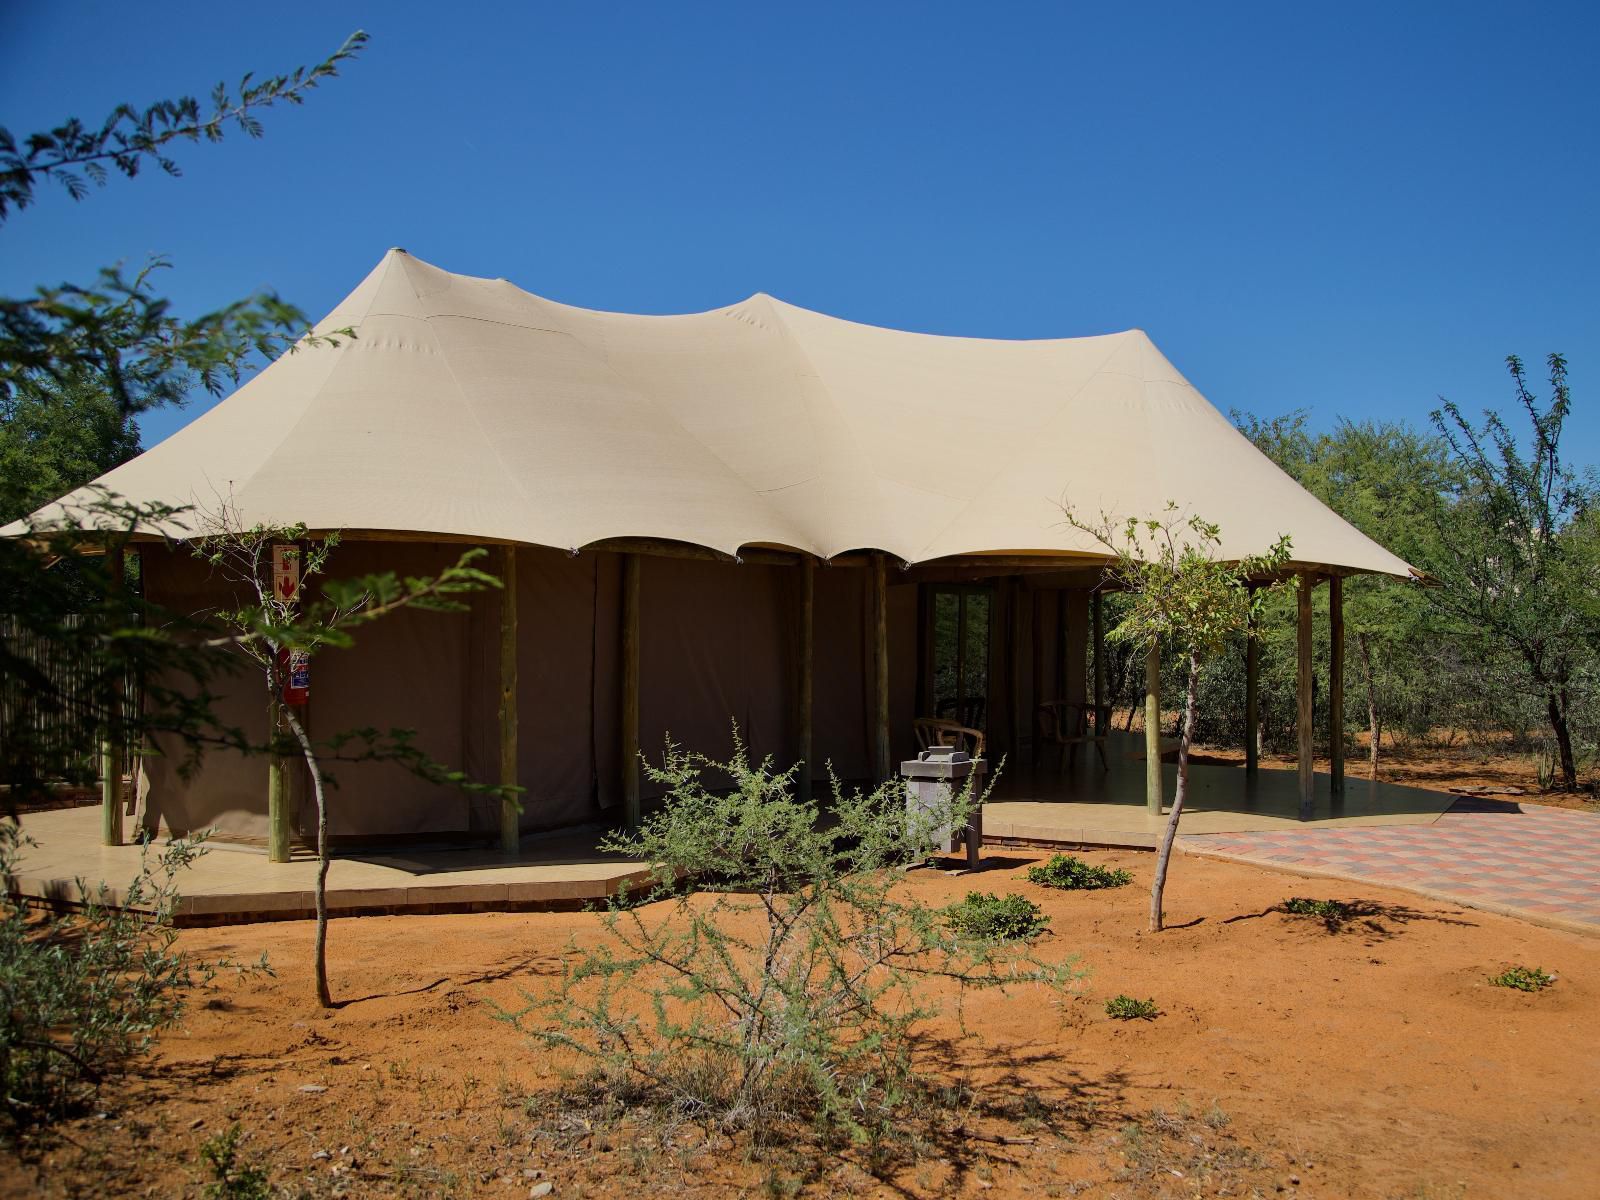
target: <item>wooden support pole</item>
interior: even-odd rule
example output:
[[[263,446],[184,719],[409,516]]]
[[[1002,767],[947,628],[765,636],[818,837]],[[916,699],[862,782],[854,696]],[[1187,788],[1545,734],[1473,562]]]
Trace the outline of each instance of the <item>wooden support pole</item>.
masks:
[[[1297,716],[1299,815],[1301,820],[1310,820],[1314,811],[1314,786],[1313,642],[1312,593],[1316,576],[1306,571],[1300,575],[1298,583],[1298,611]]]
[[[1043,616],[1043,597],[1040,592],[1030,590],[1026,594],[1030,610],[1031,628],[1030,648],[1032,677],[1031,702],[1029,706],[1032,743],[1032,762],[1037,766],[1041,757],[1044,740],[1040,706],[1046,701],[1044,640],[1045,624]]]
[[[501,550],[500,573],[502,587],[500,594],[499,717],[498,739],[499,759],[499,781],[502,786],[517,786],[519,782],[518,759],[519,714],[518,709],[518,595],[515,546],[503,546]],[[503,797],[500,810],[500,846],[503,853],[515,856],[520,850],[519,801]]]
[[[105,696],[106,724],[100,744],[100,765],[102,800],[102,840],[105,845],[121,845],[124,839],[122,791],[123,758],[121,741],[123,733],[121,712],[125,681],[120,677],[107,683]],[[106,551],[106,566],[109,596],[120,603],[124,584],[123,548],[119,542],[113,542]]]
[[[291,823],[289,778],[288,767],[283,757],[277,754],[271,754],[268,765],[268,858],[271,863],[287,863],[291,857]],[[275,743],[282,731],[281,696],[275,691],[268,696],[268,722],[269,738]]]
[[[1092,593],[1092,625],[1094,733],[1097,738],[1107,736],[1106,722],[1109,715],[1106,709],[1107,676],[1105,662],[1104,598],[1102,592],[1097,589]]]
[[[1008,726],[1007,757],[1012,764],[1017,761],[1023,735],[1021,727],[1022,717],[1021,645],[1022,631],[1021,579],[1016,576],[1008,576],[1004,590],[1007,634],[1006,642],[1007,718]]]
[[[1342,577],[1333,574],[1329,579],[1330,637],[1329,684],[1330,767],[1330,787],[1333,795],[1342,795],[1345,789],[1344,722],[1344,673],[1345,643]]]
[[[1146,675],[1145,730],[1147,781],[1147,808],[1150,813],[1160,815],[1163,805],[1163,787],[1160,740],[1161,724],[1160,671],[1160,645],[1153,642],[1147,651],[1145,665]]]
[[[808,803],[813,796],[813,733],[815,628],[814,623],[815,597],[815,560],[808,555],[800,561],[800,633],[797,704],[799,765],[797,779],[799,798]]]
[[[1251,616],[1246,629],[1245,668],[1245,764],[1247,772],[1253,774],[1259,769],[1260,720],[1259,715],[1259,644],[1256,619]]]
[[[630,829],[639,827],[642,821],[639,767],[640,627],[641,560],[639,554],[629,553],[622,556],[620,743],[620,764],[624,823]]]
[[[885,782],[892,776],[889,707],[889,678],[886,556],[881,552],[873,552],[870,578],[871,624],[873,675],[873,725],[872,758],[875,782]]]

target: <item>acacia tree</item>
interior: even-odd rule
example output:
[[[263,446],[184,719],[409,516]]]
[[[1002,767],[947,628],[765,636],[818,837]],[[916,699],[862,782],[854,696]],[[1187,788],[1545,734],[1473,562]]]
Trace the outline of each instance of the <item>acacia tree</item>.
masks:
[[[1480,426],[1470,421],[1448,400],[1431,415],[1464,477],[1458,487],[1433,498],[1432,513],[1439,544],[1437,560],[1429,565],[1442,586],[1427,593],[1439,608],[1463,622],[1475,634],[1486,661],[1507,663],[1512,681],[1539,697],[1554,744],[1563,789],[1578,790],[1578,765],[1572,734],[1575,712],[1582,703],[1599,636],[1592,599],[1595,578],[1592,540],[1585,534],[1597,502],[1594,481],[1580,477],[1562,461],[1560,441],[1572,405],[1565,358],[1551,353],[1547,359],[1551,396],[1544,405],[1529,390],[1522,361],[1514,354],[1506,359],[1518,401],[1532,428],[1527,451],[1500,414],[1488,410]]]
[[[437,612],[465,611],[464,594],[500,586],[499,580],[471,565],[486,552],[473,548],[435,576],[399,578],[393,571],[341,580],[324,577],[329,558],[339,541],[337,533],[307,541],[305,526],[245,525],[231,504],[205,516],[205,532],[191,543],[194,553],[214,568],[221,579],[246,594],[245,604],[211,614],[224,630],[218,648],[237,648],[260,670],[270,708],[280,712],[288,733],[270,728],[265,751],[280,757],[301,757],[307,768],[317,812],[316,925],[314,955],[316,997],[324,1008],[333,1006],[326,970],[327,913],[326,884],[331,860],[328,837],[328,792],[333,780],[328,771],[329,764],[374,761],[394,762],[434,783],[512,799],[520,788],[476,783],[461,771],[437,762],[413,742],[413,730],[364,728],[341,731],[320,741],[313,739],[295,706],[275,703],[286,687],[285,655],[351,646],[355,629],[407,608]],[[272,580],[273,546],[304,544],[298,587],[289,595],[280,594]],[[264,748],[241,739],[234,747],[248,752]]]
[[[218,669],[216,657],[196,652],[194,640],[170,636],[183,621],[150,605],[105,565],[119,561],[135,530],[146,531],[174,514],[100,494],[47,521],[26,520],[0,540],[0,667],[5,715],[16,716],[10,697],[23,696],[26,721],[9,721],[0,743],[0,778],[7,808],[39,799],[51,778],[88,782],[94,773],[81,749],[106,736],[132,743],[151,731],[176,734],[190,754],[234,734],[211,727],[207,687]],[[343,331],[311,337],[302,312],[267,290],[197,317],[179,317],[155,284],[168,263],[157,258],[131,274],[120,265],[103,269],[94,282],[40,287],[32,295],[0,298],[0,501],[8,521],[56,495],[82,485],[136,449],[131,418],[158,406],[180,403],[195,385],[217,394],[261,359],[336,341]],[[192,97],[158,101],[141,111],[121,104],[98,125],[70,117],[52,129],[21,136],[0,126],[0,229],[36,200],[40,189],[58,184],[76,201],[116,173],[132,178],[145,166],[179,174],[172,152],[181,142],[219,142],[230,130],[260,137],[259,113],[275,105],[298,104],[362,50],[368,37],[357,31],[330,57],[312,66],[213,90],[206,105]],[[185,676],[186,686],[149,684],[142,711],[126,712],[115,701],[130,673],[150,681]],[[74,663],[71,686],[41,664],[46,657]]]
[[[130,278],[120,265],[103,269],[96,283],[43,286],[27,298],[0,297],[0,394],[41,375],[55,380],[84,371],[96,378],[125,414],[182,400],[194,383],[216,394],[255,357],[269,357],[304,341],[306,321],[302,311],[266,290],[194,319],[178,318],[152,285],[152,273],[168,264],[155,258]],[[90,184],[104,185],[112,171],[132,178],[147,164],[174,176],[182,173],[169,151],[174,142],[220,142],[230,128],[257,138],[263,133],[256,113],[273,105],[303,103],[308,93],[359,53],[369,39],[358,30],[323,62],[259,80],[247,74],[235,92],[219,82],[205,107],[194,96],[160,101],[142,110],[121,104],[97,127],[71,117],[56,127],[20,138],[0,126],[0,225],[33,202],[39,185],[59,183],[75,201],[87,196]]]
[[[1312,434],[1304,409],[1270,420],[1235,411],[1232,417],[1243,434],[1308,491],[1365,534],[1413,563],[1430,564],[1437,556],[1431,497],[1461,482],[1443,438],[1400,421],[1338,421],[1332,431]],[[1389,728],[1422,731],[1458,719],[1473,698],[1484,694],[1455,650],[1462,638],[1459,623],[1440,611],[1410,581],[1360,574],[1346,579],[1344,594],[1345,627],[1355,650],[1354,663],[1363,696],[1354,690],[1348,696],[1353,712],[1332,715],[1337,723],[1351,716],[1364,720],[1369,734],[1369,769],[1376,778],[1383,735]],[[1284,713],[1294,709],[1296,620],[1292,598],[1278,597],[1267,609],[1257,633],[1263,648],[1263,689]],[[1242,676],[1233,676],[1235,690],[1242,689]]]
[[[1184,712],[1180,733],[1176,791],[1158,852],[1151,893],[1149,929],[1163,929],[1163,896],[1172,850],[1187,797],[1189,758],[1196,725],[1199,682],[1203,662],[1247,630],[1251,618],[1278,582],[1273,579],[1289,561],[1290,539],[1284,535],[1264,554],[1232,562],[1218,559],[1221,528],[1194,515],[1183,516],[1172,501],[1161,515],[1126,519],[1120,526],[1107,516],[1089,524],[1067,511],[1068,523],[1097,539],[1116,559],[1108,569],[1109,583],[1124,592],[1128,601],[1123,617],[1107,637],[1146,650],[1154,645],[1179,647],[1187,664]]]

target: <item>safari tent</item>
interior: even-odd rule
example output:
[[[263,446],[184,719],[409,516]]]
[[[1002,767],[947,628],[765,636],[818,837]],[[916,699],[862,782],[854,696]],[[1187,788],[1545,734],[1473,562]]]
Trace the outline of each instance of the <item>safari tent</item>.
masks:
[[[526,787],[521,832],[630,817],[651,795],[636,762],[665,738],[721,755],[735,720],[753,752],[853,779],[882,778],[915,749],[919,717],[982,730],[991,753],[1034,753],[1047,715],[1096,726],[1103,718],[1087,672],[1104,550],[1063,520],[1063,504],[1084,515],[1147,515],[1172,501],[1219,524],[1228,557],[1263,551],[1283,532],[1293,536],[1294,569],[1333,585],[1354,572],[1408,576],[1408,565],[1340,519],[1265,458],[1175,369],[1142,331],[1028,342],[974,339],[870,328],[759,295],[711,312],[663,317],[597,312],[552,302],[505,282],[452,274],[395,249],[317,327],[356,336],[290,353],[169,439],[96,482],[127,499],[185,508],[141,552],[149,598],[186,613],[224,602],[226,592],[180,541],[225,503],[244,521],[341,532],[329,574],[433,573],[470,545],[485,545],[506,589],[475,596],[466,615],[406,613],[364,629],[355,648],[321,654],[312,666],[312,729],[407,726],[437,759]],[[500,804],[416,780],[392,765],[341,768],[331,827],[342,837],[500,836]],[[267,769],[261,760],[214,754],[187,780],[162,756],[142,760],[138,803],[146,826],[265,840],[269,823]],[[259,681],[243,674],[226,711],[261,733],[268,717]],[[77,492],[38,515],[46,522],[85,503]],[[1303,660],[1310,653],[1309,606],[1302,607]]]

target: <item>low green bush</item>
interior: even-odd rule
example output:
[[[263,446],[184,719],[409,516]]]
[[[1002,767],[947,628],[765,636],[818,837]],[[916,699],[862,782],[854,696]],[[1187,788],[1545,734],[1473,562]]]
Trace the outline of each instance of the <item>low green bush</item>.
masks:
[[[1044,864],[1029,867],[1026,874],[1029,882],[1047,887],[1068,890],[1093,890],[1125,886],[1132,881],[1132,874],[1124,869],[1103,867],[1070,855],[1056,854]]]
[[[1284,901],[1280,907],[1287,914],[1312,916],[1331,922],[1342,922],[1348,920],[1354,914],[1351,906],[1339,901],[1293,897]]]
[[[267,1171],[259,1166],[241,1162],[240,1143],[243,1136],[241,1125],[236,1122],[226,1130],[205,1140],[200,1147],[200,1154],[212,1177],[203,1190],[206,1200],[269,1200],[272,1192]]]
[[[1493,986],[1510,988],[1526,992],[1537,992],[1556,983],[1556,977],[1539,967],[1529,967],[1517,965],[1508,968],[1499,974],[1490,977],[1489,981]]]
[[[982,941],[1004,942],[1030,939],[1044,932],[1050,923],[1037,904],[1023,896],[1014,893],[1000,896],[991,893],[969,892],[963,900],[942,910],[947,928],[958,935]]]
[[[1120,994],[1106,1002],[1105,1011],[1110,1018],[1121,1020],[1153,1020],[1161,1014],[1153,999],[1140,1000],[1125,994]]]

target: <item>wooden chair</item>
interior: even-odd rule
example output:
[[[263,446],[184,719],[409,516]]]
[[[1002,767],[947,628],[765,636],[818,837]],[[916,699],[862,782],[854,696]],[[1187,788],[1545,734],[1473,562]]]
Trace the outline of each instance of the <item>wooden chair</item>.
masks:
[[[1099,735],[1092,731],[1090,724],[1096,706],[1091,702],[1057,700],[1047,702],[1039,706],[1045,740],[1057,746],[1061,754],[1060,770],[1076,764],[1077,749],[1081,744],[1092,743],[1099,757],[1102,770],[1109,770],[1105,747],[1111,723],[1111,705],[1100,704]]]
[[[966,750],[974,759],[983,757],[985,746],[985,734],[980,730],[949,719],[926,717],[918,717],[913,723],[919,749],[925,750],[935,746],[952,746]]]

